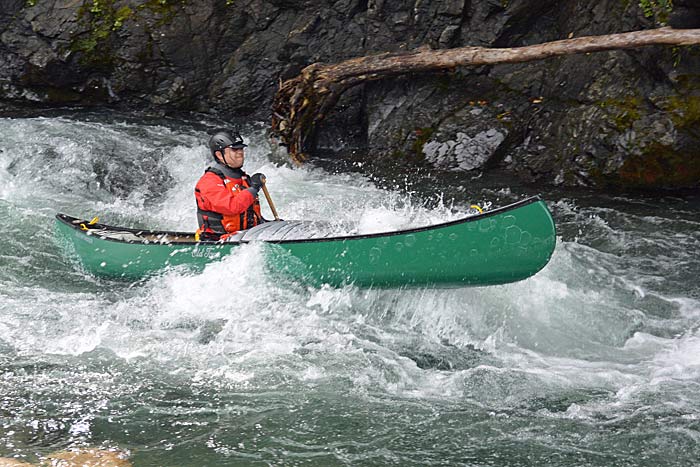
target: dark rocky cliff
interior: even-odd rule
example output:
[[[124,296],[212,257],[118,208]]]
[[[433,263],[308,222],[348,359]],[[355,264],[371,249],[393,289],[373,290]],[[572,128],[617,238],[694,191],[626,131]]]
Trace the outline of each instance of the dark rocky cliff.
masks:
[[[313,61],[332,62],[375,52],[474,45],[491,47],[522,46],[574,36],[603,34],[650,28],[668,21],[679,27],[700,27],[697,1],[676,1],[670,15],[664,0],[601,0],[597,2],[541,0],[342,0],[334,1],[240,0],[144,0],[131,2],[111,0],[0,0],[0,99],[7,104],[116,105],[130,108],[211,112],[224,118],[235,115],[268,120],[271,100],[280,79],[290,78]],[[418,159],[448,170],[506,169],[529,181],[574,186],[653,188],[697,187],[700,183],[700,55],[695,48],[655,48],[556,58],[528,64],[456,69],[450,72],[371,83],[349,91],[318,137],[320,147],[367,146],[373,157]]]

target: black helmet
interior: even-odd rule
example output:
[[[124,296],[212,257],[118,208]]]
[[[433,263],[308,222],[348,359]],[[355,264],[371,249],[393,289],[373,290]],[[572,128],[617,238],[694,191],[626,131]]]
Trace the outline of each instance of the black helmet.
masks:
[[[215,151],[224,151],[224,148],[228,147],[235,148],[233,149],[247,147],[238,131],[218,130],[209,138],[209,145],[212,155],[215,155]]]

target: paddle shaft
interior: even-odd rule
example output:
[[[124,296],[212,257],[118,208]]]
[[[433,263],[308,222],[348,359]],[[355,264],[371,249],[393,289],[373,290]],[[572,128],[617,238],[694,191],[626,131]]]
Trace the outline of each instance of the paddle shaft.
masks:
[[[275,220],[279,220],[279,217],[274,204],[272,200],[268,190],[266,186],[265,179],[263,179],[262,189],[268,204],[271,209],[272,212]]]

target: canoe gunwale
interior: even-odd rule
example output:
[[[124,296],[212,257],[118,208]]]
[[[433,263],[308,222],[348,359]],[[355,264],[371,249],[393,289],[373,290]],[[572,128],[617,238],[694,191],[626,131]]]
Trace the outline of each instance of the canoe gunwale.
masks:
[[[314,243],[378,238],[412,234],[431,230],[435,230],[459,224],[481,220],[492,216],[501,214],[542,200],[539,194],[505,206],[479,214],[446,222],[396,231],[351,235],[303,239],[275,240],[253,240],[273,244]],[[191,232],[163,231],[119,227],[98,223],[90,224],[89,230],[83,230],[80,225],[83,224],[87,225],[89,221],[64,214],[58,212],[56,219],[76,231],[89,235],[91,230],[101,230],[130,233],[138,237],[142,236],[169,237],[191,237],[195,234]],[[233,245],[250,243],[250,240],[224,242],[209,240],[193,241],[163,240],[162,244],[175,245]],[[158,240],[149,240],[145,238],[141,241],[129,240],[100,236],[101,240],[127,244],[149,244],[158,243]],[[95,235],[100,235],[96,231]]]

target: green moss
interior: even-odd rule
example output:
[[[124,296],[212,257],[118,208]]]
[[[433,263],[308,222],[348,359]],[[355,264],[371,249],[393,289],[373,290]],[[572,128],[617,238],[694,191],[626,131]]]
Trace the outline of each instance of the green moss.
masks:
[[[700,91],[700,74],[680,74],[676,76],[675,80],[681,90],[687,92]]]
[[[133,17],[135,12],[128,6],[124,6],[116,11],[112,28],[114,31],[122,27],[125,21]]]
[[[656,142],[646,148],[643,154],[628,158],[618,172],[619,180],[623,186],[630,188],[681,188],[697,186],[700,182],[700,151],[688,154],[682,154],[670,147]]]
[[[673,0],[640,0],[639,5],[645,17],[649,18],[660,24],[664,25],[668,22],[669,16],[673,9]]]
[[[89,27],[89,33],[73,38],[70,47],[70,51],[80,53],[80,60],[82,64],[99,68],[112,68],[116,59],[112,45],[114,34],[120,30],[126,22],[136,20],[140,12],[146,10],[154,14],[156,18],[155,28],[172,22],[183,5],[187,5],[187,0],[147,0],[140,3],[133,2],[119,7],[116,0],[84,0],[78,11],[78,19]]]
[[[156,23],[156,27],[158,27],[172,23],[176,16],[180,8],[187,4],[187,0],[148,0],[137,7],[141,10],[147,9],[159,18]]]
[[[697,126],[700,122],[700,96],[678,96],[677,95],[669,98],[663,106],[663,109],[670,113],[670,117],[675,127],[680,130],[691,129]]]
[[[598,103],[599,107],[607,113],[612,123],[619,131],[623,131],[632,127],[634,123],[642,117],[643,109],[643,102],[641,98],[637,96],[630,96],[623,99],[607,99]]]
[[[700,149],[690,149],[686,146],[680,149],[670,144],[663,144],[659,142],[650,142],[636,148],[642,153],[629,156],[614,175],[604,174],[597,167],[590,170],[589,174],[602,185],[610,185],[618,187],[639,189],[688,188],[700,185]],[[693,138],[700,121],[700,96],[681,96],[675,95],[657,103],[658,107],[665,111],[677,131],[687,133]],[[644,112],[641,100],[608,101],[600,107],[614,109],[613,118],[620,130],[627,128]]]
[[[89,25],[89,33],[73,38],[69,49],[80,54],[80,61],[85,65],[98,68],[111,68],[114,64],[114,54],[110,43],[113,33],[121,28],[127,20],[131,19],[135,15],[133,10],[130,6],[115,7],[115,0],[85,0],[78,11],[78,20]]]

